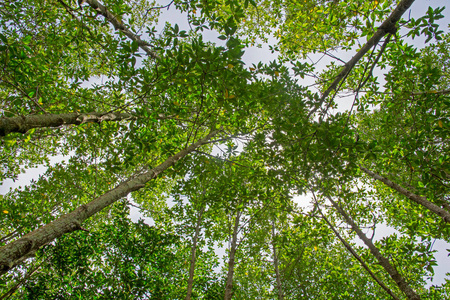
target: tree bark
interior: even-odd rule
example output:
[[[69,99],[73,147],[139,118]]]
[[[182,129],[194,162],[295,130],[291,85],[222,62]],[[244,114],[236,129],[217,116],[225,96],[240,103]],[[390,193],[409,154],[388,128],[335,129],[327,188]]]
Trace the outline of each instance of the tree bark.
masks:
[[[360,165],[360,169],[373,178],[384,183],[387,186],[397,191],[418,204],[421,205],[437,215],[443,218],[446,223],[450,223],[450,213],[444,209],[433,203],[427,200],[426,197],[419,196],[415,194],[395,183],[386,178],[379,175]]]
[[[395,267],[391,264],[389,260],[382,255],[378,249],[366,235],[362,231],[351,218],[331,197],[327,196],[327,198],[332,204],[334,208],[338,211],[357,234],[359,237],[366,245],[381,265],[391,277],[395,282],[402,292],[406,295],[408,299],[413,300],[420,300],[420,296],[416,294],[414,290],[413,290],[399,273]]]
[[[228,265],[227,282],[226,280],[225,293],[224,300],[231,300],[232,294],[233,278],[235,262],[235,256],[237,248],[237,238],[239,226],[239,221],[241,216],[241,212],[238,211],[235,220],[234,229],[233,229],[231,246],[230,247],[230,251]]]
[[[279,269],[278,257],[277,255],[275,241],[275,225],[273,221],[272,226],[272,248],[273,254],[274,266],[276,277],[276,281],[278,294],[278,298],[279,300],[283,300],[284,299],[282,286],[281,283],[281,279]]]
[[[19,117],[0,117],[0,136],[5,136],[12,132],[25,133],[32,128],[53,127],[57,127],[70,124],[79,125],[83,123],[100,123],[104,121],[118,121],[132,119],[136,117],[128,113],[101,113],[95,112],[93,113],[73,113],[53,114],[31,115]]]
[[[353,56],[351,60],[346,63],[343,67],[341,71],[330,85],[324,92],[316,105],[316,107],[309,112],[308,118],[316,112],[321,106],[325,101],[329,94],[338,87],[339,83],[349,74],[352,69],[356,64],[374,45],[378,44],[383,37],[387,34],[396,32],[396,25],[399,20],[404,13],[412,4],[415,0],[402,0],[391,14],[381,25],[378,29],[373,35],[359,51]]]
[[[197,243],[200,231],[200,227],[202,219],[203,214],[205,209],[204,205],[199,213],[199,214],[195,230],[195,234],[193,238],[193,244],[191,250],[191,257],[189,273],[188,284],[187,291],[186,300],[190,300],[191,299],[193,283],[194,279],[194,275],[196,259],[196,255]]]
[[[371,270],[367,264],[364,261],[356,252],[352,247],[339,233],[323,213],[319,206],[318,207],[319,213],[320,213],[322,217],[336,236],[342,243],[345,247],[354,257],[369,274],[381,288],[385,290],[392,298],[396,300],[400,300],[400,298],[395,295]],[[316,200],[317,205],[319,205],[317,201]]]
[[[158,55],[149,48],[149,44],[144,41],[140,39],[140,36],[135,34],[128,29],[122,22],[118,17],[113,14],[102,4],[95,0],[86,0],[85,2],[99,14],[103,16],[107,21],[113,25],[116,30],[119,30],[130,39],[138,44],[140,48],[146,52],[146,54],[153,58],[158,58]]]
[[[16,262],[22,259],[42,246],[67,233],[78,230],[82,230],[81,224],[90,217],[132,192],[141,189],[149,181],[155,178],[178,161],[202,145],[207,143],[219,131],[211,131],[207,136],[174,155],[159,165],[143,174],[137,176],[121,183],[101,196],[86,204],[82,205],[73,211],[60,217],[54,221],[27,234],[17,240],[10,243],[0,248],[0,275],[6,272],[10,269],[15,266]]]

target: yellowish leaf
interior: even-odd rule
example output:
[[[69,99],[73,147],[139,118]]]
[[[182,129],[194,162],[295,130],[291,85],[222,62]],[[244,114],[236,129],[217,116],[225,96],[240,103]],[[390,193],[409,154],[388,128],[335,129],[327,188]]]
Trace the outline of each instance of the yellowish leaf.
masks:
[[[255,68],[250,67],[249,70],[251,71],[255,71]]]
[[[226,66],[230,69],[232,69],[234,66],[235,65],[229,64]]]
[[[8,214],[9,212],[7,210],[3,210],[3,213]]]
[[[278,71],[275,71],[275,75],[277,78],[280,74]]]
[[[441,129],[443,127],[443,123],[440,119],[438,122],[438,125]]]
[[[5,139],[5,143],[9,146],[12,146],[16,144],[17,140],[15,139],[10,139],[12,140]]]
[[[314,246],[314,250],[317,251],[318,247],[317,249],[317,246]]]

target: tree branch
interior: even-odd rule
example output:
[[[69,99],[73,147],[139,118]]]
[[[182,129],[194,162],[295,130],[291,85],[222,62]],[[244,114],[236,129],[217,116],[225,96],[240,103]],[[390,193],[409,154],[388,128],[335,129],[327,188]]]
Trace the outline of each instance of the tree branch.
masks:
[[[373,178],[384,183],[387,186],[395,190],[408,198],[418,204],[421,205],[442,218],[446,223],[450,223],[450,213],[444,209],[433,203],[427,200],[427,198],[415,194],[395,183],[386,178],[379,175],[379,174],[375,173],[360,165],[359,164],[360,169]]]
[[[150,57],[154,58],[158,58],[157,54],[149,48],[150,45],[146,42],[141,40],[139,36],[130,31],[119,19],[118,17],[114,15],[102,4],[95,0],[86,0],[85,2],[92,8],[104,17],[107,21],[113,25],[115,29],[121,32],[133,41],[137,42],[140,48],[146,52]]]
[[[350,244],[345,240],[331,223],[325,216],[320,208],[319,204],[313,191],[312,190],[313,197],[317,205],[318,210],[323,219],[334,233],[336,236],[342,243],[345,247],[354,257],[369,274],[377,283],[380,287],[384,289],[393,299],[398,300],[399,300],[399,296],[398,298],[372,271],[369,267],[364,261],[356,252]]]
[[[323,94],[316,105],[314,109],[312,109],[308,115],[308,118],[312,116],[323,104],[330,93],[337,88],[342,79],[348,75],[359,60],[376,44],[387,34],[390,33],[392,34],[396,32],[396,24],[400,19],[403,14],[412,4],[415,0],[402,0],[388,18],[385,20],[374,34],[358,52],[357,52],[355,56],[344,65],[340,73],[336,77],[335,79]]]

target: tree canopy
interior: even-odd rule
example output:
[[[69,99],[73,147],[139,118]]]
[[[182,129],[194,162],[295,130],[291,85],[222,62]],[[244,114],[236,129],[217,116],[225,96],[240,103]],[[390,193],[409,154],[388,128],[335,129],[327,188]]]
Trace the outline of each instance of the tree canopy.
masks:
[[[184,1],[60,0],[20,0],[0,2],[0,182],[21,181],[33,167],[44,166],[46,170],[31,182],[2,192],[0,203],[0,299],[446,299],[450,297],[450,274],[434,274],[443,263],[437,260],[435,242],[450,243],[450,34],[444,7],[427,7],[425,1],[247,0]],[[260,62],[248,64],[247,53],[261,53]]]

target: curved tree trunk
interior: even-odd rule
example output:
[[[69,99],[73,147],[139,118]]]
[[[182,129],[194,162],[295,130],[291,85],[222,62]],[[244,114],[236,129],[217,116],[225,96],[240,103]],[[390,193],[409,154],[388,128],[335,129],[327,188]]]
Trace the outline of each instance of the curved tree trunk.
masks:
[[[101,196],[86,204],[82,205],[73,211],[60,217],[52,222],[35,230],[12,242],[0,248],[0,275],[4,273],[15,266],[17,262],[22,260],[30,253],[34,252],[41,247],[66,233],[78,230],[82,230],[81,224],[87,219],[132,192],[141,189],[149,181],[155,178],[178,161],[202,145],[208,143],[211,138],[219,132],[214,130],[204,138],[191,145],[185,149],[170,157],[165,161],[159,165],[143,174],[137,176],[121,183]]]

